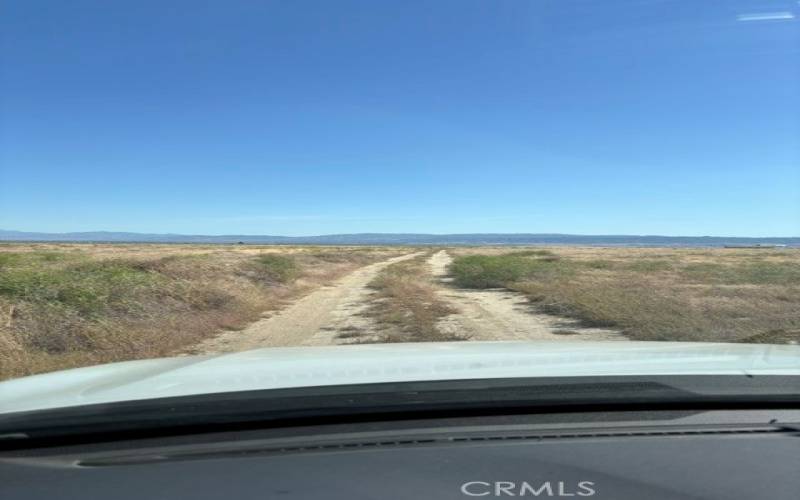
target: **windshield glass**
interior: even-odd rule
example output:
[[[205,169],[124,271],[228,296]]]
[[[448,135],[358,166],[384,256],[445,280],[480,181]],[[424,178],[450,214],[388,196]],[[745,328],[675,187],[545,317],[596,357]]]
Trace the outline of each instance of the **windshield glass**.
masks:
[[[800,4],[792,0],[662,0],[210,1],[11,1],[4,2],[0,27],[0,381],[0,411],[203,392],[392,380],[604,374],[774,372],[800,369],[800,240]],[[516,341],[520,344],[484,344],[480,341]]]

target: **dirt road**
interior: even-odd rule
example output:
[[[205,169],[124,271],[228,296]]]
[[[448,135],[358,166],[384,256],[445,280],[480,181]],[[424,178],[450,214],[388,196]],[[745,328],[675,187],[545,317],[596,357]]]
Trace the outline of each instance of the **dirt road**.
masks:
[[[372,319],[361,314],[369,305],[370,290],[366,286],[384,268],[394,263],[415,257],[421,253],[411,253],[360,268],[331,285],[319,289],[301,298],[287,308],[277,311],[271,316],[251,324],[243,330],[224,333],[206,341],[196,347],[195,352],[208,354],[239,351],[264,347],[294,346],[303,345],[335,345],[338,333],[357,330],[368,333],[373,328]]]
[[[560,341],[611,340],[627,340],[624,336],[613,330],[597,328],[586,328],[567,318],[535,313],[524,295],[503,289],[479,290],[471,290],[455,288],[450,285],[446,270],[452,259],[446,251],[442,250],[434,255],[428,260],[432,274],[443,286],[438,295],[459,312],[443,318],[437,326],[442,332],[466,336],[471,340],[556,340]]]
[[[331,285],[316,290],[283,309],[279,310],[239,331],[226,332],[208,340],[193,349],[194,353],[209,354],[240,351],[264,347],[329,345],[348,343],[346,336],[357,333],[360,338],[368,338],[380,329],[371,316],[363,314],[371,304],[373,292],[367,286],[381,270],[394,263],[413,258],[423,253],[417,251],[360,268]],[[532,309],[524,295],[503,289],[481,290],[456,289],[450,285],[446,268],[453,258],[443,250],[433,255],[428,261],[431,273],[440,286],[437,291],[438,296],[458,312],[444,317],[436,326],[443,333],[475,340],[627,340],[614,330],[581,327],[574,320],[536,313]]]

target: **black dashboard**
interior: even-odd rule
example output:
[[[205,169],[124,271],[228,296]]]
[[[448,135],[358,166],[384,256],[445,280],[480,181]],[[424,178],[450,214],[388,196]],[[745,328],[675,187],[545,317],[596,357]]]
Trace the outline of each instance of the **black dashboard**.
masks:
[[[800,410],[766,410],[643,412],[603,412],[499,416],[372,422],[263,429],[10,450],[0,452],[0,498],[18,500],[51,499],[123,500],[314,499],[397,499],[542,498],[652,499],[704,498],[725,499],[797,499],[800,481]]]

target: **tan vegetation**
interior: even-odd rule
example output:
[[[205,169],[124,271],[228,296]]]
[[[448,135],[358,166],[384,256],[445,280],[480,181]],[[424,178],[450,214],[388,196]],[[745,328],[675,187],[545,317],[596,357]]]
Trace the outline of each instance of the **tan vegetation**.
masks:
[[[372,292],[368,285],[385,268],[399,261],[415,257],[419,252],[408,252],[364,266],[329,284],[299,298],[286,307],[267,314],[241,331],[225,332],[186,350],[190,354],[214,354],[270,347],[301,346],[324,346],[347,342],[339,334],[358,332],[363,336],[379,329],[365,312],[371,303]]]
[[[540,312],[579,319],[584,325],[617,328],[634,340],[653,340],[781,343],[800,340],[800,251],[793,249],[681,249],[579,248],[557,247],[545,249],[474,248],[457,250],[458,257],[451,267],[457,285],[474,288],[503,287],[524,293]]]
[[[434,341],[480,339],[486,329],[495,339],[562,336],[604,338],[617,331],[634,340],[726,341],[776,343],[800,341],[800,251],[795,249],[535,248],[452,248],[445,252],[404,248],[97,244],[0,244],[0,379],[72,367],[193,352],[225,352],[239,345],[314,345],[344,343]],[[269,337],[284,324],[315,325],[279,339]],[[497,286],[517,293],[491,291]],[[306,322],[291,319],[299,315],[308,317]]]
[[[453,261],[447,250],[442,250],[434,254],[429,261],[431,272],[439,284],[438,296],[458,312],[442,318],[437,327],[443,332],[448,332],[466,336],[471,340],[484,341],[503,341],[501,340],[578,342],[589,341],[624,341],[629,340],[615,329],[607,328],[589,327],[574,319],[538,312],[531,305],[526,295],[509,289],[485,288],[481,289],[465,288],[454,283],[453,277],[448,275],[448,270],[452,270],[458,276],[458,268],[451,265]],[[542,251],[526,252],[526,255],[536,255]]]
[[[441,300],[437,294],[437,286],[433,280],[428,266],[429,252],[412,259],[392,264],[383,270],[369,285],[375,292],[371,305],[365,313],[372,317],[381,328],[376,335],[365,337],[358,331],[340,333],[340,337],[361,343],[372,342],[420,342],[466,340],[462,335],[443,333],[437,326],[442,318],[455,312],[447,303]]]
[[[213,335],[218,331],[239,329],[259,318],[264,311],[274,309],[320,285],[328,283],[360,266],[397,254],[398,250],[372,247],[278,247],[167,245],[31,245],[0,245],[0,379],[60,369],[108,362],[170,355]]]

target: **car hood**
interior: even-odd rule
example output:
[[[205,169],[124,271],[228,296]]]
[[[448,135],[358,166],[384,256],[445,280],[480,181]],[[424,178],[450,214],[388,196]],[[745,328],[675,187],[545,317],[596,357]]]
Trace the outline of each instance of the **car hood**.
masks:
[[[707,374],[712,375],[800,375],[800,346],[656,342],[455,342],[283,348],[269,348],[219,355],[189,356],[114,363],[26,377],[0,383],[0,413],[177,396],[293,387],[393,382],[501,378],[590,376]]]

